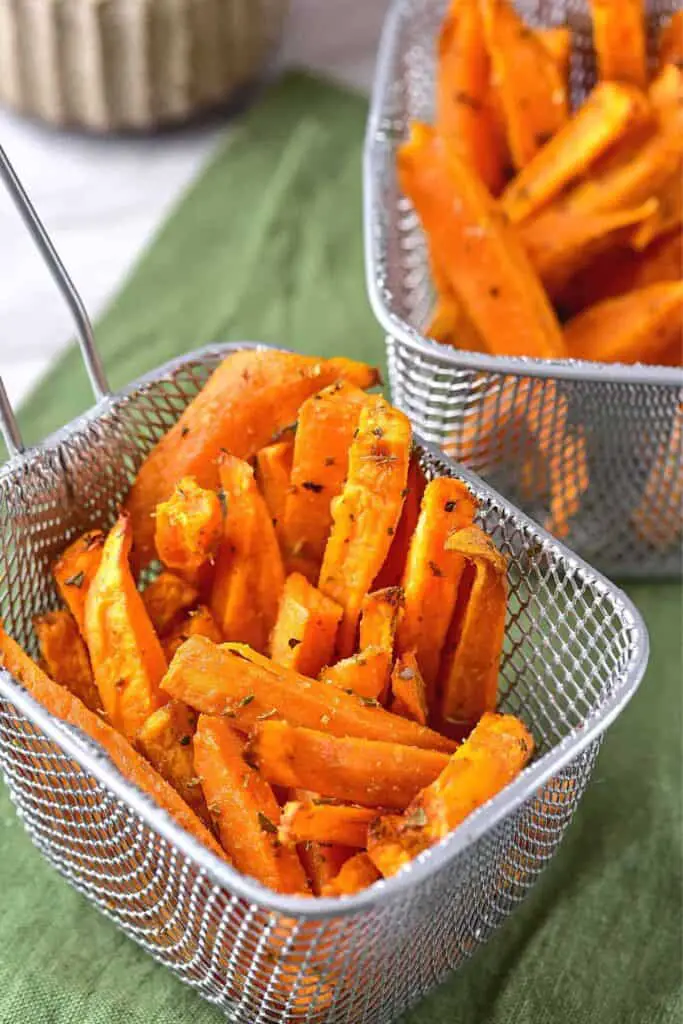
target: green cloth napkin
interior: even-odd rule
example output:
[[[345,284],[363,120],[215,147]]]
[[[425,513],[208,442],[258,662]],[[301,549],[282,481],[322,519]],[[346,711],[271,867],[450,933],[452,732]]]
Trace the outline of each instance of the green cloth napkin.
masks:
[[[382,337],[366,302],[362,256],[360,158],[365,106],[361,99],[302,75],[291,75],[274,87],[240,126],[161,231],[96,330],[99,345],[114,386],[177,354],[217,339],[260,339],[320,354],[335,351],[382,361]],[[681,964],[681,586],[643,583],[627,588],[647,620],[653,649],[650,668],[640,691],[607,736],[592,783],[559,852],[527,901],[460,972],[403,1019],[405,1024],[678,1024],[683,1012]],[[130,942],[53,872],[29,843],[0,786],[0,1024],[218,1024],[222,1016]],[[89,405],[87,385],[76,356],[68,352],[26,404],[20,417],[27,439],[38,439]]]

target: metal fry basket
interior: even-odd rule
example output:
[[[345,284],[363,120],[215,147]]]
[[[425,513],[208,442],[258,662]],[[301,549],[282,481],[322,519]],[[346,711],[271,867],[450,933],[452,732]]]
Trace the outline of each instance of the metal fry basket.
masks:
[[[419,454],[427,477],[444,474],[463,478],[481,503],[480,523],[509,558],[510,602],[500,686],[500,708],[521,716],[534,732],[538,756],[517,781],[473,815],[445,841],[394,878],[345,900],[314,900],[276,895],[217,859],[117,772],[104,752],[80,732],[52,717],[6,671],[0,671],[0,767],[19,816],[32,840],[50,863],[122,930],[239,1024],[278,1024],[303,1021],[332,1024],[388,1024],[468,958],[525,896],[558,846],[590,778],[603,733],[636,690],[647,663],[648,638],[640,616],[622,593],[484,484],[424,444]],[[32,617],[59,604],[49,568],[64,546],[87,527],[109,528],[141,462],[227,353],[243,345],[214,346],[178,359],[112,395],[93,352],[87,317],[26,199],[4,165],[5,176],[76,315],[82,345],[99,397],[92,410],[35,448],[24,451],[10,409],[0,388],[0,420],[13,456],[0,472],[0,613],[9,632],[35,655]]]
[[[424,234],[411,204],[399,191],[395,156],[412,120],[433,120],[437,38],[448,0],[395,0],[384,29],[366,137],[364,168],[366,260],[369,298],[386,334],[392,400],[408,414],[422,436],[474,470],[609,575],[675,575],[680,573],[683,494],[683,372],[675,368],[492,357],[439,345],[423,336],[434,298]],[[573,100],[580,103],[596,78],[587,0],[518,0],[516,7],[532,25],[570,25],[574,40],[571,79]],[[663,18],[681,6],[676,0],[648,0],[652,45]],[[525,427],[530,413],[541,426],[541,450]]]

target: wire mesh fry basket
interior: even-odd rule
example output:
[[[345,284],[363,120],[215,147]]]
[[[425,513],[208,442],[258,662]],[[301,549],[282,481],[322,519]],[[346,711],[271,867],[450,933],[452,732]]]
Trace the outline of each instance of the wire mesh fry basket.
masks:
[[[683,494],[683,372],[675,368],[492,357],[439,345],[424,336],[434,297],[424,235],[411,203],[399,192],[395,156],[412,120],[433,120],[436,41],[448,0],[395,0],[384,29],[366,138],[364,168],[366,261],[369,296],[386,334],[392,400],[407,413],[422,436],[466,464],[609,575],[674,575],[680,573]],[[516,7],[532,25],[568,24],[573,32],[572,94],[575,105],[583,99],[595,77],[587,0],[518,0]],[[649,0],[651,43],[664,17],[680,6],[675,0]],[[524,427],[531,415],[539,426],[540,442]]]
[[[417,448],[426,476],[446,475],[462,477],[481,503],[480,523],[509,559],[510,603],[500,683],[500,709],[520,715],[533,731],[538,748],[537,758],[513,784],[477,812],[439,846],[425,854],[397,876],[345,900],[313,900],[275,894],[218,860],[118,773],[102,750],[83,734],[52,717],[6,671],[0,671],[0,765],[16,809],[35,845],[66,879],[139,944],[239,1024],[273,1024],[292,1021],[388,1024],[469,957],[523,898],[557,848],[591,776],[603,732],[635,692],[647,663],[648,639],[641,618],[623,594],[488,487],[425,444]],[[50,564],[68,542],[88,527],[110,527],[140,463],[228,352],[244,345],[213,346],[169,363],[116,394],[108,394],[104,374],[92,351],[88,320],[34,215],[22,209],[75,313],[91,377],[100,392],[94,408],[34,449],[24,451],[7,401],[0,403],[5,436],[14,454],[0,472],[0,613],[9,632],[35,655],[32,618],[58,604]],[[4,173],[20,202],[26,199]]]

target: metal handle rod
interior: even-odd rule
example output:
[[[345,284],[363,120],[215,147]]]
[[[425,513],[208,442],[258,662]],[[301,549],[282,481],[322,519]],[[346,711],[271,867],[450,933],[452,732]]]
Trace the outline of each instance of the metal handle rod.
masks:
[[[20,454],[24,449],[23,443],[19,427],[7,394],[4,383],[0,376],[0,431],[10,456]]]
[[[37,247],[73,317],[79,345],[92,388],[97,399],[103,397],[110,393],[104,369],[94,343],[92,327],[83,302],[59,257],[48,235],[3,148],[0,145],[0,175],[25,225]]]

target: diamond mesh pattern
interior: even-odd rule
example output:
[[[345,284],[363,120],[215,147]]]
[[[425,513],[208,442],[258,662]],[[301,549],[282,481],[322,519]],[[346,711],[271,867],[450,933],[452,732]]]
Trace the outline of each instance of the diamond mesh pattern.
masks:
[[[515,785],[476,814],[440,847],[424,856],[404,874],[345,905],[280,898],[235,873],[189,839],[120,776],[90,740],[37,707],[7,674],[0,672],[0,765],[16,808],[33,841],[55,868],[132,938],[240,1024],[271,1024],[290,1021],[387,1024],[468,958],[525,895],[557,847],[589,779],[604,728],[633,692],[643,671],[647,641],[640,621],[623,596],[493,493],[465,475],[481,502],[481,523],[510,558],[511,603],[501,678],[500,707],[521,715],[534,730],[540,756]],[[5,575],[1,613],[14,636],[33,650],[32,616],[58,604],[48,567],[67,541],[88,526],[109,526],[145,453],[196,392],[220,357],[214,348],[167,368],[118,396],[0,472],[0,569]],[[457,472],[442,456],[423,449],[421,459],[428,476]]]
[[[668,575],[680,573],[681,509],[683,505],[683,469],[681,435],[683,428],[683,373],[676,369],[572,364],[541,364],[534,360],[482,358],[439,345],[422,337],[434,301],[424,235],[410,202],[400,194],[396,176],[396,152],[411,119],[433,119],[436,37],[448,0],[397,0],[387,23],[367,135],[365,173],[368,281],[375,312],[386,330],[392,400],[410,416],[421,436],[466,464],[609,575]],[[587,0],[518,0],[517,6],[532,24],[570,24],[575,40],[571,83],[574,102],[582,100],[595,77]],[[680,5],[672,0],[649,0],[653,42],[661,20]],[[585,454],[589,483],[577,509],[577,451]],[[542,438],[535,445],[528,429],[530,411]]]

